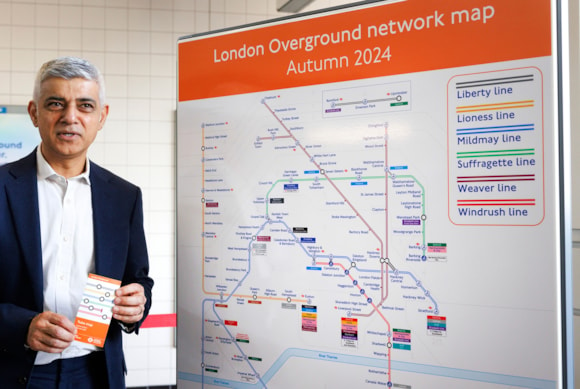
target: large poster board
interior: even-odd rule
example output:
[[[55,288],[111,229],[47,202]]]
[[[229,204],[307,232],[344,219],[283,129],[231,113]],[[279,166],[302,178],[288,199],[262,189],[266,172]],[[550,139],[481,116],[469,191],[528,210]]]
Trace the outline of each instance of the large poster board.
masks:
[[[558,2],[547,0],[413,1],[375,2],[183,38],[178,42],[178,144],[177,148],[178,270],[178,384],[180,388],[558,388],[569,387],[567,314],[570,310],[564,279],[562,177],[558,74]]]

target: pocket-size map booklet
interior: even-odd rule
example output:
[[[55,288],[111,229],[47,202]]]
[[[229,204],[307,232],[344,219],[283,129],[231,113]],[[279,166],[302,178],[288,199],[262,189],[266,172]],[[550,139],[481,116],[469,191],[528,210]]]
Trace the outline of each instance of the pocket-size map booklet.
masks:
[[[84,290],[83,295],[75,321],[75,325],[78,329],[74,340],[84,343],[90,344],[102,348],[104,345],[109,326],[113,315],[112,309],[114,305],[115,291],[121,286],[121,281],[105,277],[90,273]]]

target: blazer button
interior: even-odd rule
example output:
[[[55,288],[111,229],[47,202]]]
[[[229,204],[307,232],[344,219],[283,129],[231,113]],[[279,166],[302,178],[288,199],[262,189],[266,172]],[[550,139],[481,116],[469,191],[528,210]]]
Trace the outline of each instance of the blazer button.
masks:
[[[28,380],[26,376],[24,377],[20,377],[18,380],[19,384],[24,385],[27,383],[27,379]]]

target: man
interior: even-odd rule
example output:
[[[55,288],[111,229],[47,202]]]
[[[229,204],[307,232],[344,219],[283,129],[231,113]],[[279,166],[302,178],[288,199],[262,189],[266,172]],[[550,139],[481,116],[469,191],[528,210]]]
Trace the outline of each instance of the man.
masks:
[[[0,388],[124,388],[126,370],[122,347],[122,331],[136,332],[150,310],[153,281],[148,276],[149,265],[143,226],[142,198],[140,189],[88,160],[87,151],[106,120],[110,108],[105,103],[103,78],[91,63],[78,58],[66,57],[47,62],[39,70],[28,110],[33,123],[39,130],[41,142],[34,152],[20,160],[0,167]],[[89,272],[122,281],[122,285],[115,293],[113,316],[103,349],[75,341],[76,330],[74,322]]]

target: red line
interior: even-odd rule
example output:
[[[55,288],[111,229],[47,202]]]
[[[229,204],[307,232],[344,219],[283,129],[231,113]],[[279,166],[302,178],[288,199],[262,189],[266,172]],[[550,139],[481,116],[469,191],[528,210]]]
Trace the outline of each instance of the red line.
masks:
[[[493,204],[487,203],[466,203],[462,204],[458,204],[458,206],[495,206],[506,205],[513,206],[534,206],[537,204],[533,203],[491,203]]]
[[[466,178],[464,179],[473,178],[494,178],[513,177],[533,177],[536,175],[534,174],[528,174],[524,175],[500,175],[480,176],[459,176],[456,178],[461,179]]]
[[[467,199],[463,200],[458,200],[457,199],[458,203],[463,202],[495,202],[499,201],[512,202],[535,202],[535,199]]]
[[[385,252],[381,251],[381,258],[389,258],[389,203],[388,198],[389,190],[388,192],[389,184],[388,186],[389,181],[388,174],[385,174]],[[389,290],[388,267],[387,268],[386,275],[384,269],[384,263],[381,262],[381,295],[382,299],[381,303],[387,299]],[[385,142],[384,146],[385,150],[385,169],[388,169],[389,164],[388,163],[388,124],[385,124]]]
[[[535,181],[535,178],[525,178],[527,179],[521,178],[523,179],[497,179],[477,180],[459,180],[456,182],[490,182],[509,181]]]

